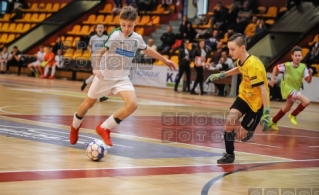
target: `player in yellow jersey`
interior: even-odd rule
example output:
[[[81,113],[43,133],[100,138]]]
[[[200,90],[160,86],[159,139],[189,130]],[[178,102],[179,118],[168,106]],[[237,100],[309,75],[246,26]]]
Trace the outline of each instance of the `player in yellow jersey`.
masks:
[[[270,129],[271,125],[269,102],[269,95],[268,82],[264,65],[257,57],[250,54],[246,51],[246,44],[247,44],[245,36],[239,33],[236,33],[229,38],[228,43],[229,53],[233,59],[237,59],[236,63],[236,67],[226,72],[211,75],[207,78],[206,83],[212,82],[216,80],[225,78],[229,76],[241,73],[243,78],[239,87],[239,94],[232,106],[231,106],[230,111],[226,119],[224,129],[224,137],[226,152],[217,162],[219,164],[224,164],[233,163],[235,159],[234,148],[234,144],[235,138],[244,142],[248,141],[252,137],[259,122],[262,126],[263,131]],[[236,122],[243,116],[240,128],[236,127]]]

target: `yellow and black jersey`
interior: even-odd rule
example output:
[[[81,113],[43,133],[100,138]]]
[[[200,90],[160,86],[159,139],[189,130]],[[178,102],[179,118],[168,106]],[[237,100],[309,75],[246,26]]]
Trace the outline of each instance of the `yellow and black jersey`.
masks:
[[[246,102],[254,112],[256,112],[260,109],[263,104],[260,88],[256,87],[264,84],[266,88],[268,95],[269,93],[268,82],[265,68],[263,64],[256,56],[250,55],[249,56],[242,64],[239,59],[235,62],[239,70],[243,77],[239,87],[239,94],[238,96]]]

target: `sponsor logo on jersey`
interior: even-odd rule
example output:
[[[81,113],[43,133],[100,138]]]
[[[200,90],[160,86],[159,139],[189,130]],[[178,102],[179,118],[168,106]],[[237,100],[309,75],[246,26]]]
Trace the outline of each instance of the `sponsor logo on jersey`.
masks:
[[[135,52],[130,51],[121,49],[122,48],[116,48],[116,49],[115,53],[126,57],[134,57],[135,56]]]

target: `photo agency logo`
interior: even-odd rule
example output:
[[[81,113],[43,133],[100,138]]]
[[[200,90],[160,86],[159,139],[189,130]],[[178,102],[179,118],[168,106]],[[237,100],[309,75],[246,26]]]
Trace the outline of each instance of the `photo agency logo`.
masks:
[[[319,195],[319,188],[249,188],[248,191],[248,195]]]
[[[163,112],[161,115],[161,136],[162,142],[168,143],[172,142],[185,143],[211,143],[224,142],[224,139],[234,139],[232,138],[224,138],[224,128],[227,116],[229,117],[228,122],[230,126],[234,126],[233,129],[236,129],[240,126],[235,117],[230,115],[230,113],[226,112],[187,112]],[[252,136],[249,140],[249,142],[254,142],[254,137]],[[235,142],[236,140],[236,133],[234,132]]]

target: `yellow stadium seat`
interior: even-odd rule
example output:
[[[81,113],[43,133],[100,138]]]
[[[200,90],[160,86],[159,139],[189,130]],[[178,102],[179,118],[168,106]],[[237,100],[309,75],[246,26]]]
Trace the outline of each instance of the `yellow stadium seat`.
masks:
[[[38,3],[32,3],[32,4],[29,10],[32,11],[37,11],[38,9]]]
[[[81,26],[79,25],[74,25],[71,31],[68,31],[67,34],[78,34],[76,33],[80,32]]]
[[[82,52],[83,54],[82,50],[76,50],[73,55],[73,59],[75,59],[75,60],[82,56]]]
[[[11,16],[10,14],[6,14],[2,17],[4,18],[0,18],[0,21],[9,21],[9,20]]]
[[[11,23],[8,29],[7,28],[7,32],[15,32],[16,28],[16,23]]]
[[[146,25],[150,20],[150,16],[148,15],[144,15],[140,21],[139,24],[142,25]]]
[[[82,26],[81,30],[78,34],[77,32],[77,35],[89,35],[90,31],[89,32],[90,29],[88,25],[84,25],[85,26]]]
[[[110,34],[115,28],[115,26],[109,26],[107,30],[107,33]]]
[[[302,48],[302,57],[304,58],[309,51],[309,49],[307,48]]]
[[[1,28],[0,31],[2,32],[6,32],[9,27],[9,23],[4,23]]]
[[[68,49],[67,49],[63,55],[65,57],[71,57],[69,58],[73,57],[74,49],[70,48]]]
[[[162,14],[165,10],[162,6],[162,4],[158,4],[157,9],[156,10],[151,12],[151,13],[156,14]]]
[[[315,42],[319,40],[319,34],[316,34],[313,40],[314,41],[309,42],[308,45],[310,46]]]
[[[80,37],[75,37],[72,44],[72,47],[76,47],[77,43],[80,39]]]
[[[52,9],[52,3],[46,3],[45,8],[43,11],[46,12],[50,12]]]
[[[264,16],[269,17],[276,17],[277,15],[278,8],[274,6],[270,6],[272,7],[269,7],[267,13],[262,16],[266,17]]]
[[[112,13],[113,6],[111,5],[113,4],[107,3],[104,7],[104,9],[99,11],[101,13]]]
[[[59,10],[60,6],[60,4],[58,3],[54,3],[52,7],[51,11],[55,12]]]
[[[152,26],[158,26],[160,23],[160,17],[158,16],[153,16],[149,23],[147,23],[147,25]]]
[[[109,24],[109,22],[113,20],[113,15],[107,15],[104,20],[103,23],[104,24]]]
[[[32,17],[31,13],[27,13],[22,17],[24,18],[15,20],[15,22],[31,22],[31,15]]]
[[[89,50],[85,50],[82,55],[82,57],[88,60],[92,59],[91,58],[91,52],[90,54]]]
[[[172,61],[177,65],[179,61],[178,58],[178,56],[176,55],[172,56],[171,56],[170,60]]]
[[[0,43],[8,43],[6,42],[8,38],[8,34],[4,33],[5,34],[2,34],[0,39]]]
[[[113,20],[108,23],[110,25],[118,25],[119,23],[119,15],[116,15],[113,19]]]
[[[272,25],[276,22],[272,19],[269,19],[265,21],[265,24]]]
[[[95,20],[96,21],[90,22],[93,24],[103,23],[104,21],[104,15],[98,15]]]
[[[30,23],[26,23],[23,27],[22,33],[23,32],[24,32],[28,31],[31,27]]]
[[[60,7],[60,9],[66,6],[66,3],[62,3]]]
[[[41,14],[40,14],[37,20],[39,22],[40,22],[44,20],[45,20],[46,16],[47,15],[43,13]]]
[[[96,15],[92,14],[90,15],[89,15],[88,19],[85,21],[83,21],[83,24],[91,24],[95,21],[96,17]]]
[[[18,24],[17,25],[15,31],[19,33],[23,33],[23,25],[24,24],[20,23]]]
[[[32,14],[32,15],[30,19],[31,22],[38,22],[38,17],[40,16],[36,13]]]
[[[9,34],[7,41],[7,43],[8,43],[14,40],[15,38],[15,34]]]
[[[144,28],[140,28],[135,31],[135,32],[143,36],[144,36]]]

